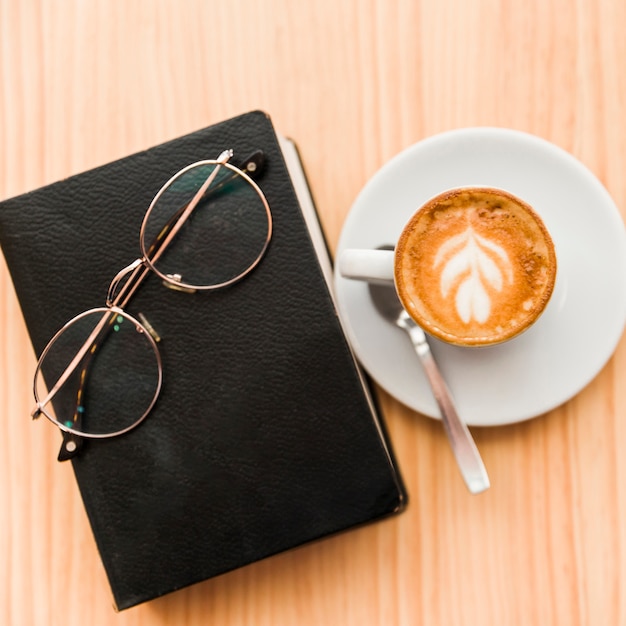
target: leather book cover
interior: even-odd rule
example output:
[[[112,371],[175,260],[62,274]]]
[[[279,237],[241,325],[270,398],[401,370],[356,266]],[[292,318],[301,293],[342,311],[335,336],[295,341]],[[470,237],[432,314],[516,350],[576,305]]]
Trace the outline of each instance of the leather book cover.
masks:
[[[269,248],[258,267],[241,282],[219,291],[190,294],[165,288],[157,275],[149,276],[127,307],[130,314],[144,313],[161,336],[163,386],[156,406],[141,425],[120,437],[86,441],[71,463],[118,609],[123,609],[288,549],[402,510],[406,498],[384,430],[341,328],[310,228],[300,207],[278,137],[268,116],[257,110],[0,203],[0,240],[37,356],[60,326],[84,310],[104,305],[109,284],[118,271],[140,256],[139,231],[145,211],[162,185],[187,164],[216,157],[225,149],[234,150],[234,161],[260,148],[265,154],[264,171],[257,181],[270,205],[274,227]],[[32,427],[54,427],[46,421]]]

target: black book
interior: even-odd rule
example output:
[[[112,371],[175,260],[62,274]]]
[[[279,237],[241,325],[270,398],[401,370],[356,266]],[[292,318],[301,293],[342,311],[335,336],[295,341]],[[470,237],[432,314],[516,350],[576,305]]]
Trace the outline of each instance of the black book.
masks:
[[[116,605],[120,610],[285,550],[401,510],[407,500],[387,438],[366,383],[346,341],[332,300],[330,259],[294,145],[277,134],[265,113],[252,112],[0,203],[0,240],[37,356],[62,324],[86,309],[103,306],[109,284],[118,271],[139,256],[139,228],[153,196],[172,175],[192,162],[216,158],[225,149],[233,149],[235,160],[261,149],[266,159],[257,183],[270,203],[274,228],[267,252],[258,267],[241,282],[216,292],[191,294],[164,288],[157,276],[149,276],[128,305],[129,313],[144,312],[162,337],[163,388],[155,406],[144,422],[132,431],[112,439],[82,440],[81,450],[71,461]],[[39,422],[32,427],[54,427]]]

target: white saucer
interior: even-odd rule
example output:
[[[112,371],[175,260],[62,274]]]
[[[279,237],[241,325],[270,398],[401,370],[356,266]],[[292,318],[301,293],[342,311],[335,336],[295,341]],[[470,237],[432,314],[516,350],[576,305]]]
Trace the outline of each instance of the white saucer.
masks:
[[[448,188],[471,185],[502,187],[526,200],[541,215],[555,242],[558,264],[556,287],[547,309],[531,329],[507,343],[487,348],[459,348],[431,339],[432,350],[451,389],[461,416],[470,425],[483,426],[513,423],[545,413],[570,399],[591,381],[610,358],[622,334],[626,320],[626,234],[619,211],[599,180],[570,154],[544,140],[521,132],[494,128],[473,128],[447,132],[419,142],[393,158],[369,181],[358,196],[344,224],[336,255],[346,248],[372,248],[395,242],[405,222],[427,199]],[[440,414],[408,336],[379,316],[370,301],[367,284],[341,277],[335,272],[336,298],[342,322],[356,355],[366,370],[391,395],[418,412],[435,418]]]

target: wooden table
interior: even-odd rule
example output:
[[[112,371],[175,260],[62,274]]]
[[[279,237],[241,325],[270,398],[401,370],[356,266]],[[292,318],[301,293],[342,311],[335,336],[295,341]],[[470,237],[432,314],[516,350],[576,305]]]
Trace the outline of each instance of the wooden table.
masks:
[[[400,150],[434,133],[463,126],[494,125],[532,132],[570,151],[600,178],[623,212],[626,204],[626,6],[623,0],[533,0],[515,3],[504,0],[319,0],[310,3],[287,0],[0,0],[0,199],[15,195],[252,109],[269,111],[277,127],[299,144],[330,245],[334,249],[351,202],[373,173]],[[8,273],[2,260],[0,284],[0,623],[13,626],[48,625],[343,625],[614,625],[626,623],[626,416],[626,344],[623,339],[606,367],[577,397],[547,415],[512,426],[472,430],[492,477],[492,489],[472,498],[461,482],[440,423],[411,411],[381,392],[383,410],[412,500],[403,515],[286,553],[116,615],[112,610],[108,587],[69,466],[55,462],[59,434],[49,424],[30,422],[31,376],[35,361]]]

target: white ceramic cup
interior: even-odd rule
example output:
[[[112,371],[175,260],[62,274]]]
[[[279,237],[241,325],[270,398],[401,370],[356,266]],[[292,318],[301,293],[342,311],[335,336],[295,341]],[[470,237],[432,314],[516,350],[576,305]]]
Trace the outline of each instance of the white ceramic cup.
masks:
[[[338,259],[339,272],[343,277],[377,283],[394,283],[400,300],[411,317],[426,331],[444,341],[462,346],[479,346],[495,344],[512,338],[531,326],[545,308],[553,290],[556,273],[556,259],[553,242],[541,219],[527,203],[506,191],[489,187],[466,187],[446,191],[425,202],[408,221],[395,244],[395,250],[345,249]]]

